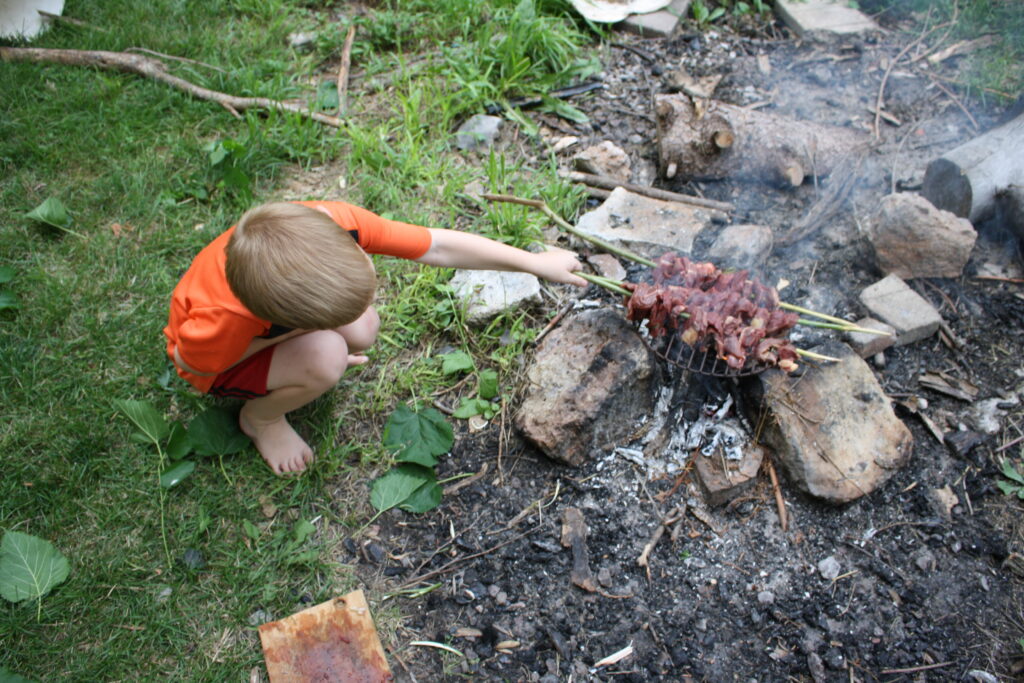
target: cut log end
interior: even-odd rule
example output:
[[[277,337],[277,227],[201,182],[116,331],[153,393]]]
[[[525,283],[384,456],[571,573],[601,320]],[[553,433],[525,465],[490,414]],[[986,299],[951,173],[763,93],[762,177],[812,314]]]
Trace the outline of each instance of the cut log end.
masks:
[[[973,201],[973,191],[969,177],[957,164],[944,158],[939,158],[928,164],[922,186],[922,195],[927,199],[937,208],[951,212],[960,217],[969,217]]]
[[[714,144],[720,149],[726,149],[732,147],[735,141],[735,135],[730,131],[722,130],[714,133],[713,138]]]

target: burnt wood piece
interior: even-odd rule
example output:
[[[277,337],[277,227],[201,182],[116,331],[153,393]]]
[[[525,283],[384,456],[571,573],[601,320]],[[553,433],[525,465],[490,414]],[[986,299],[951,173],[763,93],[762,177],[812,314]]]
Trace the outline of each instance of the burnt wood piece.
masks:
[[[1004,193],[1012,186],[1024,186],[1024,113],[961,145],[928,164],[923,182],[922,194],[939,209],[947,210],[976,224],[992,216],[996,209],[997,195]]]
[[[684,94],[658,95],[655,99],[659,150],[659,171],[667,178],[676,177],[715,179],[738,177],[797,187],[808,177],[827,175],[842,160],[854,156],[869,144],[867,136],[852,129],[791,119],[715,101],[696,100]]]

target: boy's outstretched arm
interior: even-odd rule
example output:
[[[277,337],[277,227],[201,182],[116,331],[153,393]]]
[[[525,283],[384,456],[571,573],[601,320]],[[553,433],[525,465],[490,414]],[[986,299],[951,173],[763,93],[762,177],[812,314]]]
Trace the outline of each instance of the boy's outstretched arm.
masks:
[[[575,285],[582,287],[588,285],[587,281],[572,273],[583,268],[573,253],[565,250],[554,248],[542,253],[531,253],[475,234],[443,229],[431,228],[432,244],[428,251],[415,261],[428,265],[469,269],[527,272],[550,281]]]

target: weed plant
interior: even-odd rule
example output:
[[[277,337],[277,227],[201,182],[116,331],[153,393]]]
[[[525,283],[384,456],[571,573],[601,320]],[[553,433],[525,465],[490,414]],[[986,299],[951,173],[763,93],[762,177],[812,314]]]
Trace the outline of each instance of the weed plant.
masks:
[[[165,60],[171,72],[204,87],[237,95],[303,100],[330,91],[345,32],[353,21],[358,30],[351,62],[367,81],[393,73],[387,94],[352,89],[347,127],[333,130],[296,115],[250,111],[240,116],[146,78],[108,71],[46,64],[0,63],[0,256],[4,307],[0,311],[0,532],[15,530],[50,540],[71,561],[71,576],[36,606],[0,602],[0,678],[11,672],[39,680],[238,680],[263,663],[254,626],[348,590],[355,584],[339,544],[370,517],[369,481],[393,464],[380,441],[383,422],[397,403],[424,400],[454,378],[442,374],[435,356],[442,349],[465,349],[480,367],[512,372],[539,323],[520,313],[502,319],[470,335],[448,285],[452,271],[381,259],[383,331],[371,363],[344,380],[344,387],[301,411],[296,421],[320,455],[315,468],[299,479],[274,478],[251,448],[240,455],[199,457],[195,472],[160,498],[155,450],[129,438],[134,428],[117,408],[118,399],[146,401],[169,419],[188,423],[213,402],[195,395],[169,370],[162,339],[170,292],[195,253],[254,203],[284,196],[282,181],[297,170],[329,166],[346,176],[345,198],[404,221],[472,229],[523,247],[540,237],[540,222],[526,210],[481,206],[462,191],[474,179],[491,189],[542,197],[570,216],[581,199],[558,180],[552,167],[529,169],[499,153],[474,170],[450,149],[454,128],[462,118],[495,103],[569,84],[594,68],[582,56],[591,37],[566,17],[566,3],[498,0],[380,2],[367,16],[347,15],[343,3],[320,8],[298,0],[213,0],[201,3],[85,0],[67,5],[64,14],[87,25],[58,23],[31,44],[35,47],[123,51],[135,46],[195,61]],[[25,217],[50,197],[67,206],[75,235]],[[386,641],[397,612],[382,607],[376,615]],[[290,34],[317,32],[310,48],[290,48]]]

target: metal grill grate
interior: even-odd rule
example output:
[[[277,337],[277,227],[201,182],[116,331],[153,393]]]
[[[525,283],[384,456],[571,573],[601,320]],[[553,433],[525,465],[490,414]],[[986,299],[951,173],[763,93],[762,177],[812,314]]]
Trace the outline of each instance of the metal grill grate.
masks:
[[[743,368],[737,370],[728,366],[726,362],[718,357],[711,343],[697,347],[692,347],[681,341],[677,334],[669,333],[652,341],[646,334],[641,335],[651,350],[661,359],[674,366],[696,373],[709,376],[730,378],[756,375],[768,369],[767,365],[748,362]]]

